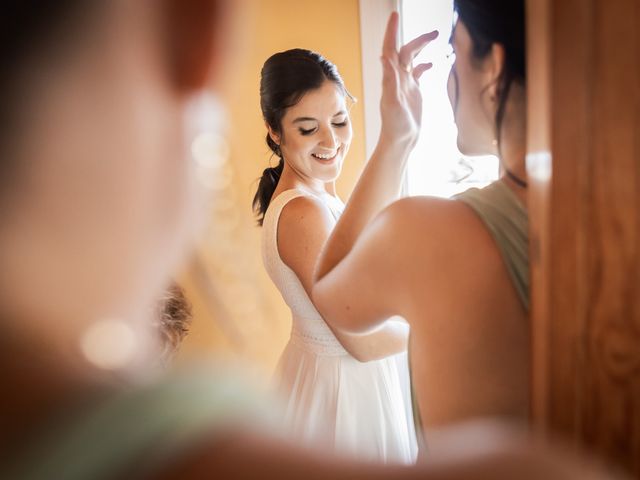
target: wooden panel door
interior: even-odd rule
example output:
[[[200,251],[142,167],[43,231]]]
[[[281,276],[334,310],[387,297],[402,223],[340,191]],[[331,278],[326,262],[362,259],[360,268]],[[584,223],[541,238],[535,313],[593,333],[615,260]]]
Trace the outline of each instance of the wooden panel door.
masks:
[[[534,424],[543,431],[562,432],[577,443],[587,446],[640,477],[640,0],[529,0],[527,5],[528,25],[528,169],[531,185],[529,195],[531,240],[533,357],[532,388],[532,415]]]

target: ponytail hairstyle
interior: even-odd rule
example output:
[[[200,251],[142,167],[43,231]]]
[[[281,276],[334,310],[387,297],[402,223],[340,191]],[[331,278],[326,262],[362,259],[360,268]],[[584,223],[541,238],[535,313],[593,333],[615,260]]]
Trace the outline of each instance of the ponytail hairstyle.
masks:
[[[293,49],[277,53],[268,58],[261,71],[260,94],[260,101],[263,118],[267,126],[283,140],[281,123],[287,109],[297,104],[304,94],[321,87],[325,80],[333,81],[348,97],[353,98],[347,91],[335,65],[317,53],[303,49]],[[284,159],[279,145],[267,133],[266,142],[273,154],[279,158],[278,164],[274,167],[267,167],[260,178],[257,190],[252,203],[253,209],[258,218],[258,224],[262,225],[265,214],[284,168]]]
[[[497,108],[495,124],[498,146],[500,141],[500,134],[507,100],[511,86],[514,82],[526,86],[525,0],[454,0],[454,9],[469,32],[473,44],[472,54],[475,59],[481,60],[488,55],[494,43],[502,45],[505,51],[505,59],[503,68],[498,79],[497,92]]]

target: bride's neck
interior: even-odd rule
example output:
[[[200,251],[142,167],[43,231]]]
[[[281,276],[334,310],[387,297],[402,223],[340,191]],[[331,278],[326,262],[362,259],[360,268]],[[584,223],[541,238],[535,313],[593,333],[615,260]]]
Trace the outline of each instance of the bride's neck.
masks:
[[[326,193],[335,196],[335,182],[326,183],[316,179],[304,176],[286,165],[280,178],[278,190],[285,190],[297,188],[301,188],[318,193]]]

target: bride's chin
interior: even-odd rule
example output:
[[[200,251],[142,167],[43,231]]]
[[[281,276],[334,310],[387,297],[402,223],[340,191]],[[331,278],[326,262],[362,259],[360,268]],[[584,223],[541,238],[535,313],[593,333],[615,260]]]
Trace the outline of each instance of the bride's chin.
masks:
[[[327,183],[332,182],[337,180],[340,174],[340,169],[336,167],[335,171],[329,172],[327,172],[320,176],[323,178],[319,178],[322,182]]]

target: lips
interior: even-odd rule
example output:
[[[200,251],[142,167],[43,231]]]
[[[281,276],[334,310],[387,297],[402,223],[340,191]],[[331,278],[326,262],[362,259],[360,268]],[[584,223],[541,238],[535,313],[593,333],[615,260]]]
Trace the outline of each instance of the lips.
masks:
[[[317,160],[323,162],[328,162],[326,163],[333,161],[337,156],[340,150],[340,148],[339,147],[337,150],[333,152],[317,153],[311,153],[312,156]]]

